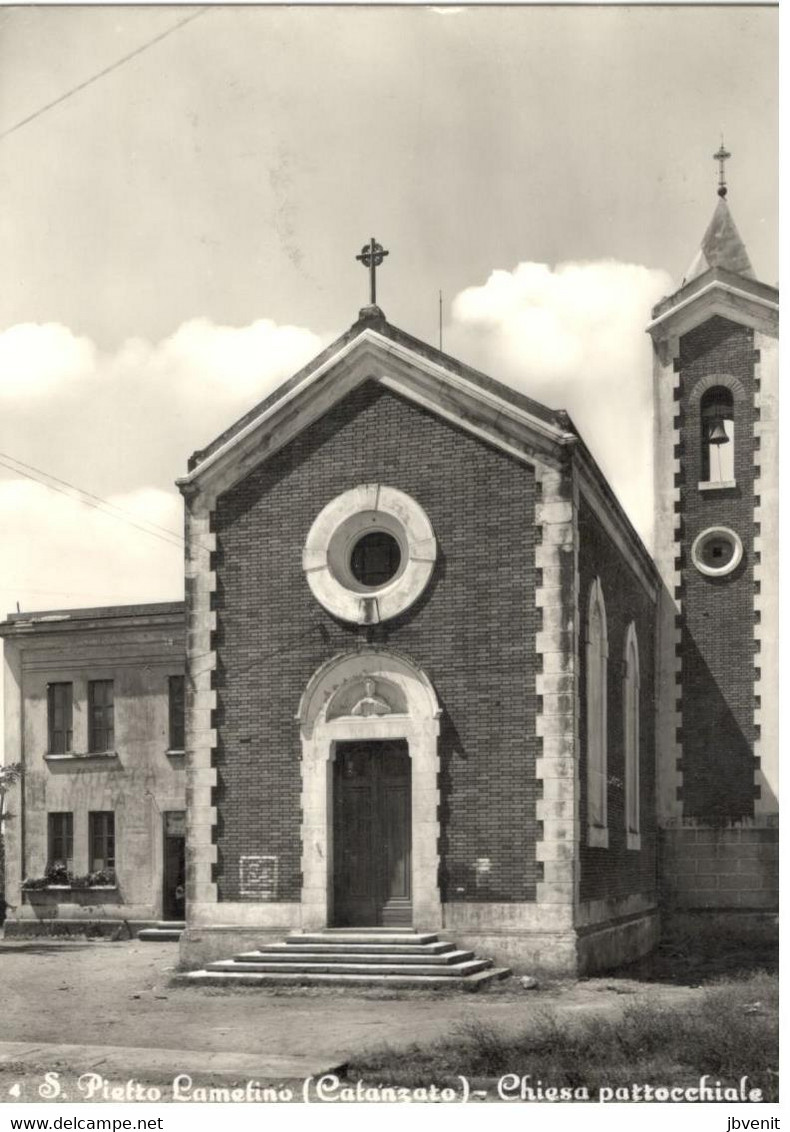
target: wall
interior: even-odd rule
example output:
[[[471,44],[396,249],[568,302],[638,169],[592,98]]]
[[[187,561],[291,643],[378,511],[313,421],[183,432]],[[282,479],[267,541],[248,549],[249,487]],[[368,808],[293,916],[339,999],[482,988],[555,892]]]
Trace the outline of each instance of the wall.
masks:
[[[600,920],[619,914],[635,916],[655,905],[656,887],[655,697],[655,628],[656,605],[582,494],[578,511],[580,628],[579,657],[580,811],[580,925]],[[600,579],[606,608],[608,636],[607,722],[608,826],[608,847],[594,847],[587,844],[587,780],[586,657],[585,653],[586,625],[590,588],[595,577]],[[623,679],[626,632],[631,620],[636,623],[640,668],[640,849],[627,848],[624,806],[625,799]]]
[[[655,345],[654,387],[656,416],[655,466],[657,503],[656,554],[663,578],[661,738],[661,883],[664,906],[703,910],[760,910],[777,906],[778,713],[777,612],[778,607],[777,292],[758,284],[733,280],[739,293],[711,292],[705,285],[691,303],[678,303],[668,322],[653,330]],[[737,450],[734,487],[701,490],[699,399],[707,386],[724,383],[733,393]],[[689,551],[698,532],[716,524],[732,527],[742,539],[745,559],[737,571],[721,580],[708,579],[694,568]]]
[[[680,546],[682,633],[680,648],[683,710],[682,731],[683,816],[728,821],[753,815],[754,804],[754,541],[754,330],[716,316],[680,337],[679,349],[680,507]],[[704,386],[732,383],[735,433],[735,488],[701,490],[701,440],[699,402]],[[743,541],[744,558],[737,570],[721,579],[703,576],[691,562],[691,546],[699,532],[719,524],[733,529]]]
[[[758,819],[749,819],[724,827],[716,827],[687,820],[672,824],[661,833],[662,887],[665,905],[668,909],[762,911],[778,908],[778,876],[779,854],[777,821],[763,816]]]
[[[755,478],[754,604],[755,672],[755,813],[774,814],[778,811],[779,745],[779,561],[779,342],[774,335],[755,331],[755,385],[755,409],[758,419],[755,429],[759,444],[754,450]]]
[[[441,888],[448,902],[534,901],[538,872],[535,861],[535,702],[534,475],[530,469],[396,395],[368,381],[217,501],[215,514],[217,746],[217,883],[220,901],[244,901],[239,885],[239,859],[246,854],[277,856],[277,902],[300,900],[299,731],[294,717],[301,692],[318,666],[339,652],[372,639],[409,655],[430,676],[441,701]],[[315,516],[336,495],[363,482],[383,482],[411,494],[429,514],[440,547],[430,587],[411,610],[374,630],[338,623],[313,600],[301,569],[301,548]]]

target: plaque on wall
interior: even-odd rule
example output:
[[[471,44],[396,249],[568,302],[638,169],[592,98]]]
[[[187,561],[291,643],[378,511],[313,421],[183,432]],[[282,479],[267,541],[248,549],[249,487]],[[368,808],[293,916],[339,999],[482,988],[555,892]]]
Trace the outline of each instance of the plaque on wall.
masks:
[[[262,901],[275,900],[277,893],[277,864],[278,858],[274,856],[252,856],[248,855],[240,858],[239,870],[240,874],[240,895],[245,896],[250,896]]]

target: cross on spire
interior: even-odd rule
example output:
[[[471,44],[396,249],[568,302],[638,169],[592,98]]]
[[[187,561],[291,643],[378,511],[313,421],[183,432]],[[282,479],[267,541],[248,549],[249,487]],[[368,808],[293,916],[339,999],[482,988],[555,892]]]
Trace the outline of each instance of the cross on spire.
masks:
[[[725,161],[731,157],[731,153],[725,149],[722,135],[721,144],[719,150],[712,156],[719,164],[719,176],[718,195],[722,198],[726,198],[727,194],[727,187],[725,177]]]
[[[370,243],[362,247],[361,253],[354,258],[365,266],[369,268],[370,278],[370,304],[373,308],[376,304],[376,268],[382,264],[383,260],[389,253],[382,245],[376,242],[375,238],[371,237]]]

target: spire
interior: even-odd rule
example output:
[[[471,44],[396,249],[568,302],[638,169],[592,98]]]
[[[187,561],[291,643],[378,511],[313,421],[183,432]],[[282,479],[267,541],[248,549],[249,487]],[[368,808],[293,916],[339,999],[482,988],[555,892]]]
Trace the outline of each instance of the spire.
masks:
[[[717,267],[752,279],[756,279],[747,251],[731,215],[727,201],[727,187],[724,170],[724,163],[732,155],[724,149],[723,138],[720,148],[713,156],[719,165],[718,200],[712,219],[703,237],[700,248],[684,276],[683,286],[710,269]]]

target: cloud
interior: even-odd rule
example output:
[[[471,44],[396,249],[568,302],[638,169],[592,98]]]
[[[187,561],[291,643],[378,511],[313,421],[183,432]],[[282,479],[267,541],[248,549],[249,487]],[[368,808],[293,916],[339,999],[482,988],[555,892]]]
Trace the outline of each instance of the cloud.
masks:
[[[242,328],[215,325],[206,319],[192,319],[159,344],[131,338],[112,353],[101,353],[93,343],[56,324],[14,326],[0,335],[0,452],[90,491],[131,514],[123,521],[77,502],[73,495],[60,493],[21,476],[17,470],[0,466],[0,618],[18,602],[26,609],[173,599],[183,594],[182,503],[173,481],[185,472],[188,453],[205,443],[324,348],[327,341],[307,329],[261,320]],[[132,525],[155,523],[174,532],[169,543]]]
[[[41,324],[26,323],[13,326],[0,334],[0,399],[38,398],[65,384],[78,382],[90,376],[94,371],[97,353],[94,345],[88,338],[75,336],[67,327],[55,323]]]
[[[182,505],[173,481],[185,471],[188,453],[204,444],[323,349],[328,340],[305,328],[259,320],[246,327],[219,326],[195,317],[158,344],[130,338],[113,353],[101,353],[93,343],[56,324],[15,326],[0,335],[0,450],[97,494],[131,514],[123,522],[1,468],[0,617],[19,600],[25,609],[172,599],[182,594]],[[484,284],[463,290],[453,301],[448,338],[453,353],[552,407],[567,408],[648,544],[652,517],[651,450],[652,395],[649,341],[643,330],[652,304],[673,285],[666,275],[637,265],[597,262],[558,265],[522,263],[511,271],[495,270]],[[144,533],[131,525],[138,520],[168,528],[174,535]]]
[[[652,304],[674,288],[668,274],[638,265],[601,261],[550,265],[529,262],[519,263],[513,271],[494,270],[484,284],[463,290],[454,300],[449,338],[453,353],[537,400],[569,412],[647,545],[652,544],[652,399],[650,342],[645,330]]]
[[[262,397],[319,352],[327,342],[312,331],[263,319],[244,327],[219,326],[204,318],[195,318],[181,325],[173,334],[157,345],[138,338],[126,340],[113,355],[101,355],[90,339],[77,336],[67,327],[56,323],[15,325],[0,333],[0,397],[23,401],[74,390],[75,385],[93,381],[106,386],[108,381],[144,383],[156,382],[160,389],[176,386],[182,394],[210,392],[229,404]]]
[[[108,498],[113,514],[81,503],[73,495],[59,493],[29,479],[13,478],[0,481],[0,513],[4,529],[0,556],[0,617],[15,609],[18,601],[23,611],[180,599],[183,595],[183,549],[179,539],[183,523],[180,498],[157,488],[146,488]],[[162,528],[149,533],[152,522]]]
[[[266,395],[319,352],[325,343],[319,336],[304,328],[278,324],[264,318],[242,328],[215,325],[207,319],[199,318],[183,323],[172,335],[153,348],[141,340],[131,340],[124,344],[110,366],[117,377],[148,375],[158,382],[176,386],[182,395],[201,395],[209,393],[229,405],[243,402],[245,408]]]
[[[326,346],[327,340],[304,328],[259,320],[245,327],[218,326],[203,318],[187,321],[170,336],[155,345],[141,338],[126,340],[114,353],[102,353],[88,340],[76,337],[68,328],[51,324],[14,327],[1,336],[6,364],[0,367],[0,398],[5,397],[0,429],[0,450],[104,496],[129,491],[147,483],[168,490],[185,470],[190,451],[202,446]]]

